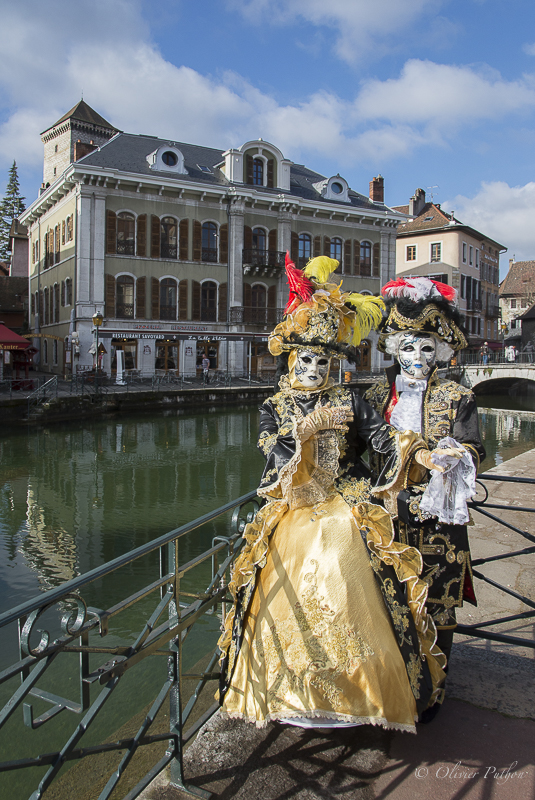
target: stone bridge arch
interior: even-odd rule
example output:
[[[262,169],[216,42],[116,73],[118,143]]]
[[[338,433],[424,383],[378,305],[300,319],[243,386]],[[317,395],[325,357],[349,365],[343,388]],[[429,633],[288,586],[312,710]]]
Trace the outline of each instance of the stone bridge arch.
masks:
[[[460,380],[461,384],[468,388],[473,389],[480,386],[480,392],[482,388],[481,384],[489,384],[485,388],[490,390],[493,384],[498,385],[498,381],[503,387],[510,387],[521,381],[528,381],[533,384],[533,388],[535,388],[535,365],[530,365],[522,364],[520,365],[490,365],[486,366],[480,365],[468,366],[460,367]]]

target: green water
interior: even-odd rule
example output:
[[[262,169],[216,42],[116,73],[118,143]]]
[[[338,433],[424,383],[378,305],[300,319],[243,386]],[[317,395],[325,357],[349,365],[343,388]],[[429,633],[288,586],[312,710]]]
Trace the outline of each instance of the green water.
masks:
[[[146,416],[59,425],[38,429],[15,429],[3,435],[0,444],[0,613],[102,564],[256,488],[264,461],[255,446],[259,411],[254,407],[211,412]],[[165,680],[166,658],[154,655],[122,679],[115,697],[81,743],[86,746],[114,733],[124,722],[148,704]],[[535,446],[535,413],[484,408],[479,414],[487,455],[482,471]],[[20,708],[0,733],[1,760],[53,750],[64,742],[81,717],[66,711],[34,732],[23,726]],[[158,565],[156,553],[82,589],[87,606],[106,608],[157,578]],[[158,599],[149,598],[111,622],[110,633],[100,644],[132,644]],[[39,683],[40,687],[77,701],[77,669],[72,656],[69,661],[58,659]],[[203,618],[188,641],[186,669],[216,644],[219,629],[217,616]],[[209,548],[214,536],[227,533],[224,520],[194,531],[180,545],[181,564]],[[0,797],[25,798],[34,790],[43,768],[0,776]],[[4,631],[0,656],[0,669],[17,658],[15,630]],[[208,564],[188,574],[181,585],[185,591],[205,588],[209,579],[210,569]],[[0,692],[0,700],[4,702],[17,685],[14,680]],[[91,668],[97,668],[108,656],[91,656]],[[481,407],[494,406],[496,398],[477,398]],[[34,705],[35,716],[49,707],[37,699]],[[99,645],[97,634],[90,643]],[[98,693],[98,687],[92,690],[93,699]]]

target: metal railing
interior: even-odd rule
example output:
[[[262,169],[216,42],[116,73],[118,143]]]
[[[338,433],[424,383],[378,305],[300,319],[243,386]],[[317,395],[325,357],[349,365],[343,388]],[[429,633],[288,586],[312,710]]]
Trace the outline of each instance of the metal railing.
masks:
[[[277,267],[281,268],[284,267],[285,261],[285,251],[265,250],[260,250],[252,248],[247,248],[242,250],[242,261],[243,265],[260,266]]]
[[[198,620],[218,611],[220,620],[213,633],[218,636],[226,613],[228,571],[243,543],[241,535],[247,522],[252,520],[259,506],[255,490],[199,518],[36,597],[1,615],[2,653],[19,650],[19,657],[0,672],[0,687],[5,702],[0,712],[0,730],[5,730],[15,714],[20,712],[27,736],[18,738],[22,757],[0,763],[0,772],[19,775],[21,770],[37,773],[30,800],[40,800],[65,764],[100,754],[118,752],[118,762],[100,792],[99,800],[110,798],[138,750],[156,743],[167,743],[165,754],[157,759],[146,773],[123,797],[132,800],[168,765],[172,783],[190,794],[209,798],[208,794],[185,783],[182,759],[184,746],[219,706],[215,702],[193,722],[199,696],[206,685],[217,681],[218,648],[206,645],[206,650],[212,653],[205,667],[191,674],[184,670],[187,640]],[[155,688],[151,705],[134,735],[115,741],[79,746],[83,736],[102,725],[103,709],[117,694],[125,675],[137,672],[140,681],[147,679],[143,667],[148,658],[164,655],[167,659],[167,675]],[[130,576],[135,572],[131,565],[144,558],[153,574],[151,582],[126,597],[117,597],[118,571],[125,568]],[[215,536],[209,549],[192,558],[186,535],[218,519],[223,520],[225,535]],[[60,717],[63,725],[51,725],[47,751],[35,755],[32,733]],[[109,575],[115,578],[105,584],[108,601],[105,608],[89,607],[82,594],[93,594]],[[150,728],[168,697],[169,701],[169,730],[151,734]],[[204,583],[196,582],[193,592],[182,587],[190,572],[206,563],[208,570]],[[129,641],[125,641],[123,615],[131,621],[134,609],[140,609],[139,626]],[[66,677],[73,668],[77,671],[78,700],[66,696],[70,684]],[[34,716],[34,703],[46,708],[39,716]],[[195,684],[186,697],[186,683]]]
[[[535,641],[517,637],[495,631],[488,630],[490,627],[511,622],[530,619],[535,617],[535,602],[528,597],[519,593],[509,586],[505,586],[492,579],[476,568],[489,563],[504,561],[518,556],[531,555],[535,553],[535,546],[529,546],[522,549],[472,560],[472,570],[474,577],[514,598],[527,606],[529,610],[523,612],[472,624],[459,624],[456,629],[457,633],[533,649],[535,650]],[[509,530],[515,532],[528,542],[535,544],[535,536],[497,516],[494,512],[499,511],[518,512],[531,514],[535,513],[535,508],[489,502],[489,491],[482,481],[504,482],[531,485],[535,485],[535,479],[512,476],[505,476],[483,473],[478,476],[477,482],[484,492],[483,499],[474,499],[468,503],[469,507],[486,518],[502,525]]]
[[[484,363],[483,358],[478,351],[474,352],[461,352],[456,355],[456,366],[499,366],[506,366],[510,367],[519,366],[531,366],[535,365],[535,350],[532,352],[517,352],[514,359],[508,356],[502,347],[500,350],[491,350],[487,355],[486,363]]]
[[[230,320],[231,324],[266,325],[275,325],[282,321],[284,314],[284,308],[253,307],[247,306],[239,307],[235,306],[230,308]]]
[[[53,397],[58,398],[58,376],[55,375],[44,383],[29,395],[27,399],[27,414],[29,418],[37,407]]]

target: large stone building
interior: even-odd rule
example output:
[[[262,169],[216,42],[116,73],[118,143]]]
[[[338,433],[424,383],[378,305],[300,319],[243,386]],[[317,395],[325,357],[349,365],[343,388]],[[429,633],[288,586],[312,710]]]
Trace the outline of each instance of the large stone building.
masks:
[[[417,189],[408,206],[395,206],[396,210],[408,215],[409,219],[399,226],[397,235],[396,272],[398,276],[423,275],[440,280],[457,289],[459,306],[469,337],[469,345],[479,346],[484,339],[498,347],[500,335],[499,326],[499,256],[507,249],[492,239],[456,219],[453,212],[449,214],[442,210],[439,204],[427,202],[424,189]]]
[[[383,179],[380,175],[370,182],[369,196],[353,191],[341,175],[326,177],[287,159],[276,146],[259,139],[225,151],[153,137],[119,132],[83,101],[41,135],[45,146],[44,180],[40,195],[20,218],[30,234],[31,329],[40,348],[40,368],[57,373],[90,369],[94,363],[93,315],[98,311],[105,317],[98,336],[103,347],[102,368],[111,375],[116,368],[116,351],[124,350],[126,367],[151,375],[157,370],[173,370],[192,375],[198,370],[203,353],[208,355],[212,368],[241,374],[275,368],[266,348],[267,335],[282,315],[287,293],[283,258],[287,249],[300,267],[315,255],[326,254],[338,259],[345,290],[378,294],[381,286],[395,275],[395,232],[403,216],[385,205]],[[382,357],[369,341],[361,346],[360,361],[362,367],[381,367]]]

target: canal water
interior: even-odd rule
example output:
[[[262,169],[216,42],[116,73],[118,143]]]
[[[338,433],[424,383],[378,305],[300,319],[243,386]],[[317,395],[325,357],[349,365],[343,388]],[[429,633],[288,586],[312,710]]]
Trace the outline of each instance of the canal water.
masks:
[[[62,424],[36,429],[13,429],[0,438],[0,613],[196,518],[256,488],[264,461],[255,446],[258,422],[257,407],[182,414],[169,413]],[[511,408],[515,402],[509,398],[501,398],[510,408],[497,410],[497,397],[479,397],[480,421],[488,458],[481,465],[483,471],[535,446],[535,413]],[[157,554],[83,590],[87,605],[104,608],[157,578]],[[22,728],[19,709],[13,722],[5,757],[21,758],[15,745],[29,734],[36,752],[50,750],[49,738],[73,721],[70,713],[32,733]],[[208,549],[214,536],[227,533],[223,523],[214,522],[189,534],[181,549],[181,563]],[[130,686],[140,709],[154,697],[154,682],[165,680],[165,659],[160,657],[157,667],[148,667],[145,681]],[[219,631],[216,616],[204,620],[193,640],[189,662],[195,662],[202,654],[208,639],[214,645]],[[138,617],[125,615],[112,635],[118,642],[133,641],[139,632],[143,614],[149,615],[153,606],[141,604]],[[134,713],[131,697],[116,715],[109,714],[105,724],[95,728],[95,740],[118,729],[126,710]],[[186,579],[181,588],[192,591],[206,587],[209,576],[208,566]],[[12,645],[0,647],[0,670],[17,657]],[[64,676],[64,685],[76,688],[76,675]],[[18,788],[34,784],[18,773]]]

